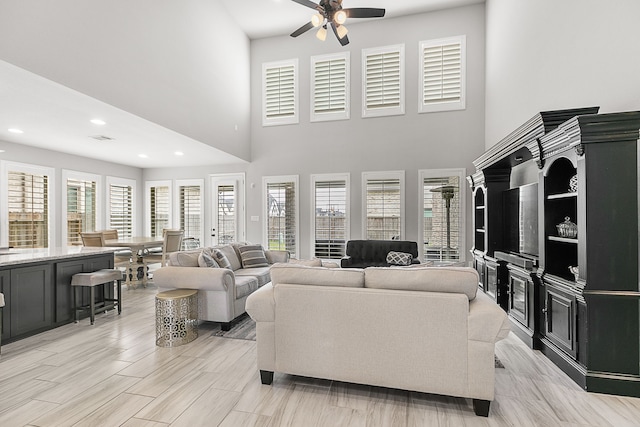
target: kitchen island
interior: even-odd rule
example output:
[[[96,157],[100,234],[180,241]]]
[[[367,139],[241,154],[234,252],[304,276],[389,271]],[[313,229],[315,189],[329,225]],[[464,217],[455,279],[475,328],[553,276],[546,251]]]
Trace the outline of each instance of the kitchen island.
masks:
[[[72,247],[25,249],[8,249],[0,250],[0,292],[4,294],[5,304],[2,315],[2,342],[7,343],[54,328],[73,321],[73,297],[71,285],[71,278],[74,274],[82,272],[91,272],[106,268],[114,268],[114,253],[123,248],[107,247]],[[80,303],[87,304],[89,300],[89,291],[83,288]],[[106,292],[107,296],[113,298],[114,288],[109,286]]]

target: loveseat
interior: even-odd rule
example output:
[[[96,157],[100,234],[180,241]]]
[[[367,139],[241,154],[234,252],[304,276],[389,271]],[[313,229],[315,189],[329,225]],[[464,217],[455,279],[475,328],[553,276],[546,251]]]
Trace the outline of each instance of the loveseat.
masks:
[[[234,319],[245,313],[245,303],[248,296],[253,292],[271,280],[269,271],[272,264],[277,262],[286,263],[290,257],[288,251],[264,250],[258,245],[236,244],[230,244],[216,247],[177,252],[169,255],[168,265],[155,271],[152,278],[160,291],[179,288],[198,289],[199,311],[199,320],[221,322],[223,330],[229,330]],[[213,254],[214,249],[223,254],[228,264],[227,268],[220,268],[216,261],[213,267],[208,266],[203,259],[203,254]],[[255,252],[264,256],[264,262],[256,262]],[[259,266],[248,266],[252,263]],[[247,249],[252,248],[250,253]]]
[[[494,396],[495,374],[494,346],[496,342],[508,336],[509,324],[505,312],[481,291],[477,291],[478,275],[474,269],[466,267],[443,267],[342,269],[276,264],[271,269],[271,282],[249,296],[246,307],[248,314],[256,321],[257,341],[257,364],[263,384],[271,384],[275,372],[474,399],[473,405],[476,415],[487,416]]]
[[[410,264],[420,264],[418,257],[418,247],[416,242],[412,241],[390,240],[349,240],[346,245],[345,255],[341,260],[341,268],[363,268],[376,266],[381,267],[391,266],[387,261],[387,256],[391,251],[395,252],[411,254]]]

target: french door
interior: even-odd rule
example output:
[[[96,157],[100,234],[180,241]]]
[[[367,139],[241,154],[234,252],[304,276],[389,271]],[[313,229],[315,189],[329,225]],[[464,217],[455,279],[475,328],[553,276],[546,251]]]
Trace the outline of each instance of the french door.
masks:
[[[222,245],[245,240],[245,220],[244,197],[244,174],[239,174],[235,175],[211,175],[212,191],[211,197],[212,205],[211,209],[212,215],[210,231],[212,246]]]

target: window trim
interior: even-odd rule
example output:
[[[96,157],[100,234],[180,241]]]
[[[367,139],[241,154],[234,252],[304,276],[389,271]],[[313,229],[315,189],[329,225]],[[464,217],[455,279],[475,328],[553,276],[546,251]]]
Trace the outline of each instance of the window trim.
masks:
[[[351,90],[350,85],[350,51],[323,55],[311,56],[310,77],[310,122],[316,122],[346,120],[350,119],[350,94]],[[316,87],[316,77],[315,72],[317,63],[326,61],[341,60],[345,60],[345,110],[343,111],[328,113],[315,113]]]
[[[418,216],[419,220],[418,229],[418,247],[420,260],[424,260],[424,223],[423,219],[424,215],[424,192],[423,187],[425,178],[436,178],[448,176],[458,176],[460,184],[460,192],[459,196],[460,200],[460,222],[459,227],[460,231],[459,250],[459,262],[465,263],[467,250],[466,243],[466,201],[467,197],[466,172],[466,168],[448,168],[446,169],[422,169],[418,170],[418,196],[419,200],[418,207]]]
[[[57,224],[56,211],[56,195],[55,168],[43,166],[3,160],[0,163],[0,172],[2,179],[0,185],[0,195],[1,205],[0,216],[2,219],[0,226],[0,245],[6,247],[9,243],[9,219],[8,196],[8,175],[9,171],[13,171],[47,176],[48,188],[48,199],[47,203],[48,207],[48,228],[47,243],[49,248],[58,246],[55,238],[54,225]]]
[[[311,238],[310,247],[310,254],[313,258],[315,254],[315,242],[316,238],[315,213],[316,209],[315,188],[317,182],[334,181],[345,181],[345,190],[346,188],[345,201],[346,210],[345,217],[345,249],[346,247],[346,243],[351,237],[351,229],[350,225],[351,221],[351,199],[350,195],[351,191],[350,177],[350,173],[331,173],[327,174],[311,174],[310,179],[311,210],[310,213],[310,234]]]
[[[63,221],[61,221],[61,237],[63,246],[69,246],[69,243],[67,239],[68,231],[67,220],[66,220],[68,212],[67,211],[68,202],[67,197],[67,183],[69,179],[88,181],[92,181],[96,183],[96,194],[95,198],[96,208],[95,226],[97,231],[105,227],[102,226],[102,214],[103,210],[102,203],[102,176],[100,175],[88,173],[65,169],[63,169],[61,173],[62,184],[65,191],[62,191],[62,204],[61,208]]]
[[[405,190],[406,186],[405,179],[405,170],[400,170],[396,171],[362,172],[362,192],[361,196],[362,204],[362,238],[367,239],[367,184],[368,180],[388,179],[399,179],[400,183],[400,205],[401,213],[400,215],[401,227],[399,239],[404,241],[405,237],[406,223]]]
[[[263,127],[295,124],[299,124],[299,81],[298,77],[299,71],[299,62],[298,58],[295,58],[287,60],[263,63],[262,68],[262,123]],[[267,86],[266,82],[268,69],[279,68],[285,67],[288,66],[293,66],[293,86],[294,98],[293,102],[294,114],[290,116],[278,118],[273,118],[267,117]]]
[[[173,208],[173,184],[171,180],[157,180],[153,181],[145,181],[145,236],[151,236],[151,188],[162,187],[168,187],[168,200],[170,205],[168,209],[168,223],[167,221],[168,228],[174,228]]]
[[[198,186],[200,189],[200,201],[201,205],[200,224],[200,235],[198,236],[201,246],[204,245],[204,238],[205,224],[204,220],[205,216],[205,196],[204,179],[182,179],[174,181],[174,189],[173,218],[175,219],[174,228],[180,228],[180,188],[184,186]],[[185,238],[187,236],[185,230]]]
[[[263,176],[262,181],[262,205],[261,210],[265,216],[263,223],[262,231],[264,246],[265,250],[269,248],[268,233],[268,184],[275,184],[289,182],[294,182],[296,187],[295,214],[295,221],[296,225],[295,236],[295,243],[296,253],[292,253],[289,255],[293,258],[298,258],[300,251],[300,198],[301,194],[299,182],[299,175],[284,175],[280,176]]]
[[[419,47],[418,74],[419,78],[418,85],[419,89],[418,108],[418,113],[424,113],[446,111],[462,110],[466,109],[466,35],[460,35],[451,37],[429,40],[419,42]],[[426,47],[440,46],[459,42],[461,51],[460,54],[460,99],[456,101],[442,101],[425,104],[424,99],[424,51]]]
[[[404,115],[405,113],[405,44],[397,44],[388,46],[365,49],[362,50],[362,118]],[[367,108],[367,58],[372,55],[383,54],[394,52],[399,52],[399,106],[391,107],[385,107],[373,109]]]
[[[106,200],[105,211],[106,212],[105,219],[105,227],[110,228],[111,195],[110,189],[111,185],[126,186],[130,186],[132,190],[131,196],[132,202],[132,237],[137,235],[137,198],[136,180],[132,179],[108,176],[106,178],[106,192],[105,196]]]

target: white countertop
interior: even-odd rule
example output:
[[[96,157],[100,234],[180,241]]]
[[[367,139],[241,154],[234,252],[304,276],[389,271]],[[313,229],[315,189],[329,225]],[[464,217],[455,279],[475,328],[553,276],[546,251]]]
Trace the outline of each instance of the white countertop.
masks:
[[[65,259],[112,253],[123,249],[122,248],[112,247],[94,247],[70,246],[68,247],[40,248],[34,249],[2,249],[0,252],[0,267],[22,264],[46,261],[51,261]]]

